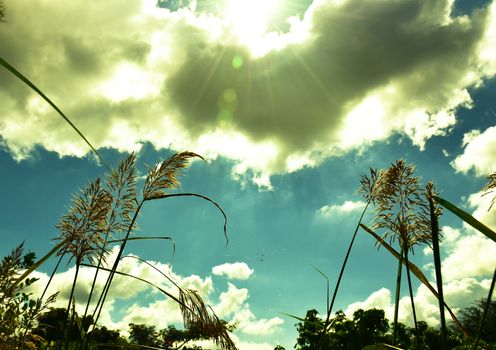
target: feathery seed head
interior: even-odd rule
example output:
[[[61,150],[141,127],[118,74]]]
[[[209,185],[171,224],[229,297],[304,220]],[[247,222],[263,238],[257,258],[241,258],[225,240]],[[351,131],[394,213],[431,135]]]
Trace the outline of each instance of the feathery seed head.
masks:
[[[110,172],[105,178],[105,183],[109,191],[113,198],[113,201],[108,220],[108,232],[117,232],[127,230],[131,224],[132,216],[136,209],[136,205],[137,201],[136,196],[136,169],[135,165],[136,161],[136,157],[134,153],[129,155],[129,156],[122,160],[117,169]]]
[[[143,191],[144,200],[149,200],[161,198],[166,194],[165,189],[173,189],[180,186],[180,182],[178,178],[182,169],[186,167],[190,158],[197,157],[204,160],[200,155],[190,152],[183,152],[175,154],[166,160],[157,164],[154,168],[150,168],[146,179]]]
[[[425,209],[429,207],[425,199],[421,197],[420,182],[420,178],[414,175],[415,169],[413,165],[408,165],[402,160],[398,160],[387,169],[374,172],[375,178],[373,182],[373,188],[369,185],[372,181],[372,174],[370,178],[362,176],[360,192],[364,194],[366,199],[370,199],[376,206],[376,215],[374,225],[375,229],[384,229],[383,239],[389,239],[390,243],[397,239],[400,243],[400,245],[412,249],[415,244],[430,242],[430,217]]]
[[[85,258],[91,262],[101,252],[104,241],[101,233],[106,230],[107,222],[107,215],[110,209],[112,201],[112,196],[101,185],[100,179],[98,179],[88,185],[89,186],[73,198],[73,206],[69,213],[63,216],[58,225],[59,235],[55,240],[64,242],[64,249],[72,255],[71,259],[75,258],[78,265],[82,263]]]
[[[179,289],[179,299],[181,302],[181,310],[185,327],[189,329],[195,329],[196,332],[203,337],[211,339],[219,346],[223,349],[228,350],[238,350],[230,337],[225,323],[218,318],[212,310],[211,314],[198,292],[190,289]]]

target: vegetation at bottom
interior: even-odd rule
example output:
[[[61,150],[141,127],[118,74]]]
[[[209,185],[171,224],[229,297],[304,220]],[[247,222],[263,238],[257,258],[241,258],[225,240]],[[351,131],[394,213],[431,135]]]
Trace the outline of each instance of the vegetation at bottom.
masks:
[[[143,324],[130,324],[128,329],[129,337],[127,338],[122,335],[120,330],[109,330],[105,326],[97,327],[89,331],[89,327],[94,323],[90,316],[81,319],[77,314],[75,317],[79,320],[67,332],[69,348],[78,348],[81,341],[81,334],[85,332],[89,332],[87,336],[88,341],[87,346],[91,349],[103,349],[132,348],[136,346],[159,348],[164,350],[181,349],[185,350],[202,349],[201,347],[189,344],[193,341],[209,339],[203,333],[200,327],[192,326],[187,329],[177,329],[173,324],[164,329],[156,330],[155,326],[150,326]],[[38,320],[38,325],[30,332],[36,337],[43,340],[40,344],[40,349],[56,349],[67,340],[60,331],[64,326],[66,319],[65,308],[51,308],[40,316]]]
[[[193,340],[206,339],[212,340],[218,347],[228,350],[237,350],[229,334],[233,328],[215,315],[196,290],[182,288],[169,276],[144,260],[141,261],[158,271],[170,287],[166,290],[147,280],[120,271],[119,266],[122,260],[129,257],[123,254],[126,244],[136,240],[155,241],[169,241],[175,247],[172,237],[152,237],[131,235],[136,227],[136,221],[141,208],[149,201],[182,196],[198,197],[216,206],[225,218],[224,233],[227,240],[227,218],[222,208],[210,198],[194,193],[168,193],[172,189],[178,187],[180,171],[186,167],[189,159],[200,156],[190,152],[181,152],[174,155],[150,168],[142,186],[141,196],[137,193],[136,160],[134,153],[123,159],[117,168],[108,172],[103,179],[95,179],[73,197],[73,206],[60,220],[57,226],[59,233],[54,239],[56,246],[38,261],[32,251],[24,255],[22,243],[0,262],[0,349],[82,349],[105,348],[109,346],[109,341],[116,341],[120,347],[135,345],[168,349],[174,347],[186,348],[187,343]],[[156,340],[143,345],[121,341],[119,333],[99,326],[98,321],[115,274],[145,283],[159,291],[162,296],[176,302],[183,316],[184,330],[179,331],[172,328],[158,332]],[[49,287],[60,264],[64,259],[73,264],[75,272],[66,308],[47,311],[56,300],[58,293],[46,296]],[[58,261],[42,293],[34,298],[29,291],[37,279],[29,276],[49,259],[58,257]],[[77,300],[75,291],[79,281],[80,267],[94,268],[93,282],[87,299]],[[142,340],[142,328],[131,325],[130,340],[138,342]],[[77,304],[85,306],[84,314],[80,317],[75,310]],[[106,281],[103,288],[96,283],[98,279]],[[118,254],[111,256],[112,248]]]
[[[429,326],[425,321],[418,321],[417,328],[398,323],[396,347],[389,347],[385,345],[373,345],[377,344],[391,344],[393,340],[393,330],[392,323],[386,318],[383,309],[356,310],[350,319],[341,311],[337,312],[332,320],[330,329],[322,340],[321,332],[326,321],[313,309],[306,312],[305,318],[296,325],[298,337],[294,348],[298,350],[313,350],[319,348],[323,350],[333,350],[392,349],[396,348],[418,350],[437,350],[443,348],[443,339],[440,328]],[[484,349],[496,349],[496,300],[490,303],[490,311],[482,331],[480,347]],[[469,307],[460,312],[462,325],[473,334],[476,334],[485,305],[487,300],[483,299]],[[447,349],[473,349],[472,340],[467,337],[453,324],[448,327],[447,338]],[[278,347],[279,350],[284,348]]]

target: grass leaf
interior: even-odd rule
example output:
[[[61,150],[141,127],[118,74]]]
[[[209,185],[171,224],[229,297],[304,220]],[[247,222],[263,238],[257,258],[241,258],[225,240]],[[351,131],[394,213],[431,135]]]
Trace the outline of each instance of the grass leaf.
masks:
[[[57,106],[54,102],[53,102],[37,87],[27,78],[18,71],[12,66],[0,57],[0,65],[5,68],[22,81],[38,94],[57,112],[77,133],[86,143],[91,149],[104,166],[110,171],[110,168],[96,149],[87,139],[79,129],[75,125]]]
[[[63,248],[64,244],[64,242],[62,242],[58,244],[48,253],[24,272],[19,278],[17,278],[13,286],[15,286],[14,287],[18,285],[27,277],[34,271],[47,261],[49,258]]]
[[[405,260],[401,256],[397,251],[386,242],[372,230],[364,224],[359,224],[365,231],[373,236],[378,242],[380,244],[390,252],[396,259],[401,260],[402,264],[406,264]],[[439,300],[439,295],[437,291],[431,285],[426,277],[420,269],[416,265],[411,262],[408,262],[408,268],[429,290],[433,293],[435,297]],[[452,319],[458,328],[468,337],[468,334],[460,322],[446,303],[444,305],[449,313]]]
[[[471,215],[463,210],[459,208],[450,202],[438,196],[433,196],[434,199],[441,205],[463,220],[465,222],[489,238],[496,242],[496,233],[488,227],[476,219]]]

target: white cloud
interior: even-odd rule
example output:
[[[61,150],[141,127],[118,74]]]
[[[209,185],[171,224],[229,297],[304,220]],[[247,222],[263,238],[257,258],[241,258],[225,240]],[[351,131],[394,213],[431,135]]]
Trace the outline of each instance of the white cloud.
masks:
[[[246,280],[253,274],[254,270],[249,267],[246,263],[237,262],[233,263],[225,263],[221,265],[216,266],[212,268],[212,274],[220,276],[226,276],[230,279]]]
[[[243,333],[254,335],[263,335],[274,334],[284,322],[284,320],[278,317],[276,317],[269,319],[259,319],[257,320],[255,316],[247,307],[236,312],[232,321]]]
[[[367,0],[315,1],[302,18],[293,17],[287,32],[273,33],[258,32],[256,40],[232,28],[233,23],[213,14],[195,12],[195,5],[176,11],[155,8],[152,0],[130,0],[124,6],[117,0],[89,4],[82,0],[75,0],[62,6],[55,0],[35,2],[20,0],[9,3],[8,22],[2,25],[0,55],[17,67],[55,101],[96,147],[112,147],[122,151],[138,150],[143,142],[151,142],[156,148],[189,149],[211,158],[225,156],[237,162],[232,174],[239,176],[251,169],[260,186],[270,186],[270,175],[317,165],[326,158],[385,139],[395,133],[404,133],[420,147],[432,136],[446,134],[456,122],[456,108],[472,103],[468,89],[496,72],[493,36],[496,26],[496,5],[462,18],[449,17],[452,2],[441,0],[432,1],[384,2]],[[18,80],[2,70],[0,74],[3,83],[0,95],[0,134],[3,143],[17,159],[27,158],[34,146],[40,145],[61,155],[84,155],[89,150],[69,126]]]
[[[478,300],[483,297],[486,297],[491,282],[490,278],[479,281],[473,278],[464,278],[449,282],[444,284],[443,289],[446,303],[459,319],[459,310],[471,306],[473,302]],[[438,300],[422,283],[417,290],[414,297],[417,319],[425,321],[433,326],[439,326],[439,307]],[[365,300],[353,303],[348,306],[345,311],[346,316],[351,318],[355,310],[362,309],[378,308],[385,310],[385,315],[391,322],[394,318],[394,303],[390,289],[383,288],[373,293]],[[399,312],[398,317],[399,321],[408,325],[413,325],[413,318],[411,308],[410,296],[404,296],[400,299]],[[445,310],[445,315],[448,320],[450,319],[449,313]],[[431,281],[432,286],[436,284]]]
[[[366,300],[353,303],[349,305],[344,312],[348,317],[352,317],[353,313],[359,309],[368,310],[366,309],[377,308],[387,310],[391,305],[391,291],[385,288],[381,288],[381,289],[372,293]]]
[[[228,290],[220,294],[219,300],[220,300],[219,304],[215,305],[214,309],[220,317],[226,317],[231,315],[238,311],[248,298],[248,290],[245,288],[238,288],[234,285],[232,283],[228,283]]]
[[[178,290],[174,283],[185,289],[196,290],[207,304],[210,304],[220,318],[237,325],[236,332],[251,336],[252,341],[256,341],[256,336],[272,334],[279,330],[284,321],[277,317],[269,319],[257,318],[247,302],[249,295],[248,288],[238,288],[231,283],[227,282],[227,290],[221,292],[217,298],[215,293],[219,287],[215,285],[211,276],[202,277],[197,275],[181,276],[174,272],[170,265],[150,260],[147,265],[138,259],[130,258],[124,258],[119,266],[119,271],[141,278],[154,284],[173,296],[178,297]],[[161,330],[172,324],[181,324],[183,318],[178,304],[171,298],[147,284],[129,277],[115,275],[106,303],[98,323],[112,329],[118,329],[126,336],[129,323],[152,325]],[[59,295],[53,307],[66,308],[75,272],[75,267],[71,267],[67,271],[56,273],[46,295],[59,291]],[[75,290],[76,310],[79,314],[83,314],[93,279],[95,270],[87,267],[81,267],[79,272],[77,286]],[[49,278],[45,273],[35,272],[33,276],[39,278],[37,282],[28,288],[36,295],[40,295]],[[226,272],[222,267],[235,267],[236,271],[244,271],[243,277],[250,270],[245,263],[219,265],[222,274]],[[108,272],[100,272],[96,286],[95,295],[99,296],[108,276]],[[112,250],[107,258],[107,266],[111,265],[117,254],[117,247]],[[235,337],[240,344],[244,344],[244,339]],[[89,309],[91,313],[95,306],[94,301]],[[166,278],[154,268],[159,270],[171,279]],[[250,348],[250,343],[246,343],[246,348]],[[236,266],[243,266],[237,270]]]
[[[477,193],[471,194],[468,199],[468,204],[474,209],[473,216],[480,221],[490,228],[496,231],[496,206],[491,208],[491,204],[496,194],[494,191],[486,194],[482,191]]]
[[[335,216],[345,215],[357,210],[361,210],[365,207],[366,203],[362,201],[346,201],[341,204],[326,205],[320,208],[317,212],[317,214],[326,218],[331,218]]]
[[[458,317],[458,311],[469,306],[475,301],[487,296],[493,272],[496,265],[496,244],[480,233],[466,226],[459,229],[447,226],[442,228],[443,238],[441,242],[443,289],[446,302]],[[392,320],[394,315],[394,303],[390,289],[383,288],[374,292],[365,300],[356,302],[349,305],[345,312],[349,318],[358,309],[379,308],[384,309],[387,318]],[[421,284],[415,293],[414,299],[418,319],[423,320],[435,326],[439,325],[439,309],[437,300],[427,287]],[[400,300],[399,315],[399,320],[409,324],[413,323],[410,300],[409,296],[404,295]],[[436,286],[433,264],[429,263],[423,267],[428,270],[424,274],[430,279],[431,286]],[[478,205],[479,196],[469,199],[469,203]],[[424,255],[432,256],[431,249],[424,249]],[[407,283],[405,278],[402,283]],[[445,316],[449,318],[447,311]]]
[[[231,283],[228,283],[228,290],[220,295],[218,304],[213,306],[213,308],[218,316],[223,318],[232,317],[230,322],[236,325],[237,329],[245,334],[256,335],[274,334],[284,322],[281,318],[277,317],[269,319],[258,319],[251,310],[248,303],[246,302],[249,296],[248,290],[245,288],[238,288]]]
[[[464,136],[463,145],[465,148],[463,154],[455,158],[452,164],[457,171],[466,172],[473,168],[478,176],[486,176],[496,171],[496,152],[493,151],[496,149],[496,125],[487,129],[482,133],[478,130],[474,130],[465,134]]]

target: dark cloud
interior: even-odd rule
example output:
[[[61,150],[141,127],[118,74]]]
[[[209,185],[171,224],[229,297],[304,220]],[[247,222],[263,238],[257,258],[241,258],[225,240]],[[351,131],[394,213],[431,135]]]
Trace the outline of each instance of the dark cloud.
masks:
[[[179,109],[185,126],[196,135],[206,132],[225,118],[231,119],[233,125],[255,141],[275,139],[289,151],[306,151],[319,142],[335,142],[349,105],[364,98],[368,93],[396,81],[408,81],[408,86],[397,85],[404,100],[397,102],[432,108],[427,112],[434,113],[446,106],[448,96],[442,95],[451,93],[470,67],[485,26],[483,13],[474,14],[470,22],[454,21],[448,24],[431,22],[429,16],[443,17],[441,13],[426,15],[424,2],[419,0],[401,1],[360,1],[347,1],[344,5],[324,4],[315,9],[311,20],[313,40],[300,44],[294,44],[282,50],[271,52],[260,58],[251,58],[248,50],[238,46],[210,44],[200,36],[184,35],[182,39],[188,41],[186,59],[166,83],[164,91]],[[235,102],[230,108],[221,105],[227,94],[235,94]],[[240,56],[243,63],[239,68],[233,67],[233,60]],[[438,6],[439,13],[444,6]]]
[[[238,172],[254,169],[256,176],[288,171],[290,160],[295,167],[318,163],[333,153],[386,138],[395,132],[405,133],[419,144],[454,124],[453,110],[470,100],[467,89],[494,72],[494,67],[481,60],[481,45],[487,45],[488,15],[493,8],[472,11],[464,18],[449,17],[450,1],[393,0],[303,1],[286,1],[273,26],[277,27],[288,15],[296,15],[290,31],[276,34],[278,47],[256,57],[208,7],[214,2],[198,2],[194,12],[186,1],[167,2],[169,10],[155,8],[151,2],[110,0],[98,4],[81,0],[60,4],[56,0],[35,3],[20,0],[9,4],[9,22],[0,24],[0,56],[10,62],[52,98],[96,146],[136,149],[138,141],[148,141],[159,147],[195,147],[195,151],[213,156],[223,155],[241,162]],[[74,133],[52,110],[35,98],[33,92],[5,69],[0,69],[0,138],[16,157],[24,157],[36,143],[62,154],[84,154],[84,147]],[[308,28],[306,39],[290,41],[301,33],[301,28]],[[348,117],[358,106],[363,108],[352,118]],[[375,97],[371,107],[363,102]],[[224,35],[215,37],[213,27]]]

